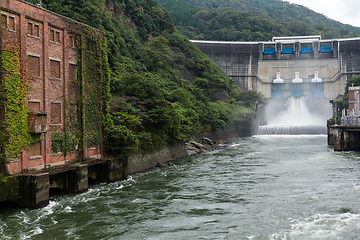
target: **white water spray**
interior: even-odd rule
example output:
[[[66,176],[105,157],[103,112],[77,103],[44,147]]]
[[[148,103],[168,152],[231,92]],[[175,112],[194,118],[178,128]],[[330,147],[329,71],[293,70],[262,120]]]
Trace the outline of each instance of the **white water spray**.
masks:
[[[266,108],[266,112],[268,119],[268,125],[262,126],[260,125],[258,135],[271,134],[287,134],[291,135],[308,134],[326,134],[327,131],[326,126],[326,122],[332,113],[331,106],[326,99],[320,100],[309,100],[307,101],[303,98],[289,98],[285,103],[278,101],[270,101]]]

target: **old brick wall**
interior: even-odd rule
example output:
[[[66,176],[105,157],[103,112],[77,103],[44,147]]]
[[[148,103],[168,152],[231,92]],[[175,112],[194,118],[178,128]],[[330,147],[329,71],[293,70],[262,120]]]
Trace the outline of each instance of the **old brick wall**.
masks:
[[[76,74],[77,66],[77,56],[78,48],[75,39],[83,34],[82,31],[83,27],[78,23],[42,8],[22,1],[13,0],[11,1],[0,1],[1,20],[2,26],[3,45],[7,45],[11,42],[17,41],[21,48],[21,56],[26,65],[28,76],[29,91],[27,97],[28,108],[37,122],[45,121],[45,126],[36,129],[47,129],[38,133],[32,133],[41,136],[42,141],[33,145],[22,153],[22,158],[6,165],[10,172],[24,169],[41,168],[49,164],[59,164],[70,160],[74,160],[79,157],[79,153],[75,151],[69,154],[65,157],[61,152],[53,152],[51,145],[51,141],[50,132],[64,129],[68,112],[65,107],[72,109],[72,112],[76,112],[77,99],[78,93]],[[100,148],[94,147],[86,151],[85,157],[101,157]],[[71,120],[72,127],[76,128],[77,124],[77,119],[75,115]],[[40,121],[37,115],[42,116]]]

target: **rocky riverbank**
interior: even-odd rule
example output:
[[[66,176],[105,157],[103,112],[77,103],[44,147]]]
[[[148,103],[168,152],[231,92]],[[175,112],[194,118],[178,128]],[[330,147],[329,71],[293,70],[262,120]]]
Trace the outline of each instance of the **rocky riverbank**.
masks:
[[[205,137],[200,138],[196,137],[192,137],[189,141],[185,142],[185,148],[188,154],[189,155],[215,150],[220,148],[223,147],[222,141],[213,141],[209,138]]]

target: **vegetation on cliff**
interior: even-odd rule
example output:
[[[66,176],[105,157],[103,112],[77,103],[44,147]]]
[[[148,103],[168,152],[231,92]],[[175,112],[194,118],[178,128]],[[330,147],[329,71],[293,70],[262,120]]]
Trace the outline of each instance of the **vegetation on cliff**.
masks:
[[[106,127],[105,145],[107,152],[113,155],[126,155],[138,149],[151,149],[170,144],[200,131],[223,128],[234,120],[238,115],[249,115],[254,104],[259,98],[256,93],[242,91],[234,85],[233,81],[226,75],[205,55],[200,52],[187,38],[177,32],[170,17],[169,13],[154,0],[143,1],[132,0],[42,0],[42,7],[88,24],[103,31],[107,42],[111,94],[110,109],[111,120]]]
[[[241,0],[232,0],[228,1],[220,0],[159,0],[158,2],[169,11],[176,27],[181,33],[192,39],[233,41],[265,41],[270,40],[274,36],[295,36],[320,35],[324,38],[329,39],[351,37],[356,37],[360,35],[360,28],[355,27],[337,22],[328,18],[305,7],[295,4],[278,0],[261,0],[257,1]]]

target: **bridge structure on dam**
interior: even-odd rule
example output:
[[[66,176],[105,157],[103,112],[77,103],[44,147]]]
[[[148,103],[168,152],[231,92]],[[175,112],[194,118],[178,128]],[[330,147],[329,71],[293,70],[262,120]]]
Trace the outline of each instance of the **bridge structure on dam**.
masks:
[[[207,55],[243,90],[251,90],[260,92],[268,99],[273,99],[293,97],[299,97],[335,99],[344,94],[344,89],[348,78],[355,75],[360,74],[360,38],[340,39],[322,40],[320,36],[300,36],[296,37],[274,37],[270,42],[231,42],[205,41],[191,40],[201,51]]]

